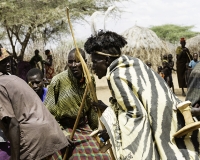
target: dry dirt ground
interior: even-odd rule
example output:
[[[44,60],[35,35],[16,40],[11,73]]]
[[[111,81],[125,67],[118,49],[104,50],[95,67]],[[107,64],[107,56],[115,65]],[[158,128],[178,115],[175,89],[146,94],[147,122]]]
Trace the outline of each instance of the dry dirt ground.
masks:
[[[102,100],[105,104],[109,105],[109,97],[111,97],[110,91],[107,85],[107,81],[105,77],[101,78],[103,79],[98,79],[98,77],[95,77],[97,89],[97,96],[99,100]],[[182,91],[181,90],[178,86],[177,76],[176,73],[173,73],[172,78],[173,76],[173,80],[175,91],[175,95],[178,96],[180,100],[184,101],[185,99],[186,98],[181,95]],[[185,89],[185,94],[187,91],[187,89]]]

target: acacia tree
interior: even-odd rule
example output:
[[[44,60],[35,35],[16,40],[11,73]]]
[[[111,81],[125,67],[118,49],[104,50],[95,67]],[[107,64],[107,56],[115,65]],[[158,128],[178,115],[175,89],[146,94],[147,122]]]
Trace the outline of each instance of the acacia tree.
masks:
[[[27,46],[30,41],[34,41],[38,38],[37,36],[39,35],[46,40],[47,40],[53,36],[67,31],[66,7],[70,7],[70,15],[71,21],[83,20],[85,15],[91,15],[94,11],[99,10],[104,10],[114,2],[114,0],[70,0],[1,0],[0,5],[0,26],[2,30],[1,35],[1,39],[6,34],[9,40],[12,50],[13,55],[15,58],[23,60],[24,54]],[[16,45],[20,43],[21,49],[19,54],[16,53]]]
[[[172,43],[178,42],[181,37],[184,37],[188,39],[197,35],[198,33],[199,35],[199,32],[195,32],[191,30],[192,28],[193,30],[194,26],[182,26],[170,24],[166,24],[164,25],[158,26],[154,26],[149,29],[153,30],[157,35],[157,36],[163,40],[168,41]]]

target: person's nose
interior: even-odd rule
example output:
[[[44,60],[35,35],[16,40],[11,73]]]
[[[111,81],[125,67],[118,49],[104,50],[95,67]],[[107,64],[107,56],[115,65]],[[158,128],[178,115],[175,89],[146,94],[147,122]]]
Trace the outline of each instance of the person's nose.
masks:
[[[33,88],[37,88],[37,84],[35,83],[33,83]]]
[[[73,67],[76,67],[76,63],[75,60],[72,64]]]

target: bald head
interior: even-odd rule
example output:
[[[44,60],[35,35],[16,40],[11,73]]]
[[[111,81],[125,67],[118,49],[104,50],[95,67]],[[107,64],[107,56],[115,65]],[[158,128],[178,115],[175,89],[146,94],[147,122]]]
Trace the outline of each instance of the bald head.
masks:
[[[83,72],[82,66],[80,60],[76,58],[76,49],[74,49],[70,51],[68,55],[68,59],[67,63],[68,61],[68,66],[72,73],[74,77],[80,80],[82,78]],[[81,49],[79,47],[79,51],[85,61],[86,61],[85,54],[85,52]]]
[[[75,48],[71,50],[68,55],[68,60],[69,58],[69,57],[75,55],[76,51],[76,48]],[[84,50],[80,48],[78,48],[80,53],[85,61],[86,57]]]

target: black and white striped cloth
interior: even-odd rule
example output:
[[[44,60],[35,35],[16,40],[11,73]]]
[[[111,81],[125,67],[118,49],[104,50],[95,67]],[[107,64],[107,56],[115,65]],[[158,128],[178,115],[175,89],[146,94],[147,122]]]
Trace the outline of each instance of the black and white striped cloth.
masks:
[[[184,119],[181,113],[177,109],[177,104],[181,102],[172,92],[163,79],[159,75],[144,64],[141,60],[124,55],[112,62],[107,71],[107,78],[109,87],[113,96],[117,101],[112,109],[109,107],[105,110],[101,118],[101,120],[104,124],[110,136],[111,141],[116,159],[131,159],[140,160],[145,159],[152,160],[156,159],[169,160],[199,159],[199,144],[200,138],[199,129],[190,134],[182,138],[174,138],[172,135],[185,125]]]

